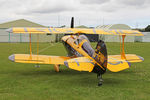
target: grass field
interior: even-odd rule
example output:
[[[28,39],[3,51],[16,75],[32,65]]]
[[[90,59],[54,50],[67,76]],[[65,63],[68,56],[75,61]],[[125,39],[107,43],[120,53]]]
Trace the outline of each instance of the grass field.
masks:
[[[150,43],[125,43],[126,48],[125,51],[132,54],[134,53],[141,56],[145,59],[143,63],[133,63],[130,69],[125,70],[118,73],[113,73],[109,71],[103,75],[104,82],[102,87],[97,87],[97,79],[95,73],[84,72],[80,72],[69,69],[64,66],[61,66],[61,73],[56,73],[53,68],[53,65],[43,65],[39,68],[35,68],[33,64],[28,64],[14,63],[8,60],[8,56],[14,53],[28,53],[29,49],[27,43],[0,43],[0,100],[149,100],[150,98]],[[44,48],[51,45],[51,47],[40,54],[58,55],[61,56],[65,56],[66,52],[62,44],[58,43],[54,44],[42,43],[40,45],[40,49]],[[107,43],[108,54],[119,54],[119,43]],[[95,42],[91,44],[95,47]],[[33,48],[37,47],[34,43]]]

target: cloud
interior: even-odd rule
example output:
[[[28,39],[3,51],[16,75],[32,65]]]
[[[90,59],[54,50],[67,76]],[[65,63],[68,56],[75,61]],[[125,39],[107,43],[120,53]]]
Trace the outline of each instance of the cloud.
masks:
[[[105,24],[120,23],[124,23],[128,24],[129,23],[131,25],[136,22],[139,21],[144,25],[145,25],[150,22],[149,18],[150,14],[148,13],[150,10],[149,3],[150,5],[150,0],[0,0],[0,10],[1,14],[0,19],[0,23],[5,21],[14,20],[22,18],[37,22],[44,25],[57,26],[58,24],[58,14],[60,17],[60,22],[62,25],[66,24],[70,25],[70,18],[73,16],[77,17],[75,18],[78,24],[76,25],[80,25],[80,24],[89,26],[102,24],[102,20],[104,17],[105,21]],[[142,22],[143,19],[143,24]]]
[[[106,3],[112,0],[81,0],[80,2],[83,4],[97,4],[98,5]]]
[[[144,5],[147,0],[117,0],[117,2],[123,4],[123,5],[136,6],[140,6]]]
[[[27,12],[32,13],[42,13],[40,14],[45,13],[58,13],[67,11],[71,11],[76,10],[72,7],[67,6],[56,4],[58,5],[52,6],[48,6],[38,7],[28,10],[27,11]]]
[[[70,1],[66,0],[61,1],[63,0],[59,1],[60,0],[41,0],[43,1],[38,4],[34,6],[32,6],[32,8],[26,10],[26,12],[33,13],[58,13],[68,11],[72,11],[78,8],[78,6],[76,4],[77,2],[73,0],[68,0]]]

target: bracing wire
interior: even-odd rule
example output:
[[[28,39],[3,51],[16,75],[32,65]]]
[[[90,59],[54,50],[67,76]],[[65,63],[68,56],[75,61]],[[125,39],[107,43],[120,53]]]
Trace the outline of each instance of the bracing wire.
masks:
[[[45,47],[40,50],[38,50],[38,55],[39,54],[45,51],[51,47],[57,46],[57,43],[49,43],[49,46]],[[33,52],[36,52],[37,50],[33,50]]]

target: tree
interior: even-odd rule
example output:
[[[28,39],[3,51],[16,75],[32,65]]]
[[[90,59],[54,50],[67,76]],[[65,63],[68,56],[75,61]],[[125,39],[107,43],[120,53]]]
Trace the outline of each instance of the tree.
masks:
[[[150,32],[150,25],[148,25],[145,29],[146,32]]]

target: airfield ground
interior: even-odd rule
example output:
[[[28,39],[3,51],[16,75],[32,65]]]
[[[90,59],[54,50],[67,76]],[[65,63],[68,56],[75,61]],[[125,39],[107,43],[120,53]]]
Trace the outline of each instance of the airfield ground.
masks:
[[[61,73],[56,73],[53,68],[53,65],[43,65],[39,68],[35,68],[33,64],[28,64],[14,63],[8,60],[8,56],[14,53],[29,53],[28,43],[0,43],[0,100],[149,100],[150,98],[150,43],[125,43],[126,49],[125,48],[126,53],[136,54],[145,58],[144,62],[140,63],[133,63],[130,69],[125,70],[117,73],[113,73],[109,71],[103,75],[104,82],[102,87],[97,87],[97,79],[95,73],[84,72],[80,72],[69,69],[67,67],[63,66],[60,67]],[[60,43],[51,44],[47,43],[40,43],[40,50],[50,45],[52,46],[40,54],[54,55],[65,56],[66,52],[62,44]],[[108,54],[119,54],[119,43],[107,43]],[[33,48],[36,48],[36,44],[33,44]],[[93,47],[97,43],[92,43]],[[32,52],[35,53],[36,49]]]

